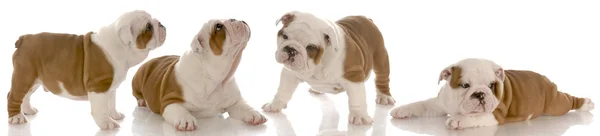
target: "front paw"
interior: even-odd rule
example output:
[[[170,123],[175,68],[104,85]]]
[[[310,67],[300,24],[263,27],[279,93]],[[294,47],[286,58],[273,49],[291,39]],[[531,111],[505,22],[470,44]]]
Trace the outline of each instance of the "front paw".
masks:
[[[124,118],[126,116],[124,114],[116,111],[110,113],[110,117],[115,120],[120,120]]]
[[[198,124],[196,118],[193,116],[189,114],[187,114],[182,116],[176,117],[176,118],[169,121],[170,123],[174,125],[177,130],[182,131],[192,131],[196,129]]]
[[[270,112],[280,112],[281,110],[286,108],[287,106],[287,104],[285,104],[282,102],[272,101],[274,102],[264,104],[262,107],[263,111]]]
[[[410,117],[414,115],[415,113],[415,111],[412,111],[414,110],[405,106],[399,106],[401,107],[394,108],[390,113],[390,115],[394,118],[401,119],[405,119]]]
[[[257,125],[264,124],[267,120],[262,114],[257,111],[252,110],[247,113],[246,114],[243,119],[243,123],[244,122],[251,125]]]
[[[105,130],[110,130],[120,128],[120,125],[113,119],[109,117],[105,117],[107,118],[102,118],[96,119],[95,117],[95,122],[100,129]]]
[[[382,94],[377,94],[376,98],[376,102],[377,104],[386,105],[394,105],[395,101],[393,97],[388,95]]]
[[[20,113],[18,114],[8,118],[9,125],[10,124],[23,124],[28,122],[28,118],[22,113]]]
[[[450,118],[446,120],[446,127],[450,129],[460,129],[477,127],[483,125],[481,124],[477,124],[476,119],[475,121],[472,117],[462,116],[451,116]]]
[[[366,113],[361,113],[351,112],[348,117],[348,122],[355,125],[368,125],[373,123],[372,118]]]

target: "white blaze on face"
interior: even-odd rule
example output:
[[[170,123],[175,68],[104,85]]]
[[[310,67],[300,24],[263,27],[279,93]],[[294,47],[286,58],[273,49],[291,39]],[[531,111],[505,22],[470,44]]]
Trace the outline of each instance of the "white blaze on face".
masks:
[[[443,104],[453,113],[467,115],[474,115],[492,112],[497,106],[500,103],[495,94],[496,91],[502,91],[497,87],[502,85],[502,79],[498,78],[495,71],[499,69],[491,61],[482,59],[465,59],[449,67],[442,71],[441,78],[447,81],[440,93],[439,96],[444,102]]]
[[[278,46],[275,54],[276,60],[279,63],[284,64],[285,68],[295,71],[307,71],[309,70],[318,64],[311,60],[306,48],[313,49],[315,47],[321,49],[327,44],[324,37],[328,30],[329,32],[333,26],[330,26],[326,21],[311,14],[303,12],[294,11],[286,13],[282,17],[283,27],[278,31],[277,38],[277,44]],[[312,45],[314,47],[307,47]]]

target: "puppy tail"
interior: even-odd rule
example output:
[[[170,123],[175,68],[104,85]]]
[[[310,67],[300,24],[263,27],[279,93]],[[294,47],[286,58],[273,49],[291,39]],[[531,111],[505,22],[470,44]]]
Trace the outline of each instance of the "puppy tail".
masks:
[[[25,35],[22,35],[22,37],[21,35],[15,43],[15,48],[19,48],[21,45],[25,37]]]

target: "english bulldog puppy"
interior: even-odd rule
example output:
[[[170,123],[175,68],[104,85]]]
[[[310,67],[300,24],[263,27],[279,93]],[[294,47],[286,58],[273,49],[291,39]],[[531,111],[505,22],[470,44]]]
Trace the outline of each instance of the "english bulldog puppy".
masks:
[[[298,11],[291,11],[282,16],[277,23],[282,22],[283,26],[277,33],[277,48],[275,55],[277,62],[284,65],[281,71],[278,91],[271,102],[263,105],[262,110],[270,112],[277,112],[285,108],[292,95],[300,83],[305,82],[311,86],[310,92],[338,94],[345,91],[348,96],[349,112],[349,123],[359,125],[372,123],[372,119],[367,113],[366,90],[364,82],[369,78],[371,70],[376,74],[375,81],[377,93],[376,104],[393,105],[395,101],[389,92],[389,61],[382,34],[372,20],[364,16],[359,15],[353,16],[347,16],[334,22],[314,15],[310,13]]]
[[[188,131],[195,130],[197,126],[196,117],[215,117],[219,114],[227,112],[231,118],[239,120],[252,125],[264,124],[267,120],[263,115],[248,105],[242,97],[234,76],[236,70],[242,57],[242,53],[246,46],[249,40],[251,31],[246,22],[240,20],[230,19],[212,19],[205,23],[192,41],[191,48],[180,56],[176,55],[164,56],[152,59],[145,63],[139,68],[132,81],[133,95],[137,100],[140,107],[148,107],[152,112],[162,115],[165,121],[173,125],[179,130]]]
[[[31,106],[30,98],[39,86],[43,86],[45,91],[73,100],[89,100],[91,104],[91,113],[96,124],[102,129],[111,129],[118,128],[119,124],[114,120],[124,119],[124,115],[115,109],[115,92],[126,76],[128,69],[142,62],[152,50],[162,46],[166,38],[166,29],[159,21],[143,10],[134,10],[122,14],[112,23],[101,27],[96,31],[89,32],[83,35],[73,34],[44,32],[36,34],[28,34],[20,36],[15,44],[16,50],[13,55],[13,66],[12,85],[7,97],[8,122],[12,124],[20,124],[28,122],[26,115],[32,115],[37,113],[37,109]]]
[[[571,110],[588,111],[594,109],[594,103],[588,98],[582,98],[573,96],[559,91],[556,85],[545,76],[532,71],[522,70],[504,70],[501,66],[490,60],[475,58],[468,58],[462,60],[443,69],[440,74],[438,82],[444,79],[446,82],[439,92],[437,97],[401,106],[394,108],[390,114],[396,118],[443,116],[450,115],[450,117],[446,122],[447,127],[453,129],[459,129],[500,125],[511,122],[524,121],[538,117],[542,115],[559,116],[565,114]]]

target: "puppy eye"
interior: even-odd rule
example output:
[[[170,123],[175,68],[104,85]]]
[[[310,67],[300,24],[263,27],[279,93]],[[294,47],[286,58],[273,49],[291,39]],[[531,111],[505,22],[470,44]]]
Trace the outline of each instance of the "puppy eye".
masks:
[[[489,88],[493,90],[496,84],[494,83],[490,83],[488,86]]]
[[[216,24],[215,27],[216,30],[219,31],[223,28],[223,24]]]
[[[461,84],[460,87],[465,88],[465,89],[470,87],[470,84],[468,83],[463,83],[465,84]]]
[[[306,48],[307,52],[312,52],[317,50],[316,46],[314,45],[308,45]]]
[[[282,38],[287,40],[288,38],[288,36],[284,34],[283,36],[282,34]]]
[[[151,23],[147,23],[146,27],[146,31],[152,31],[153,29],[153,25]]]

